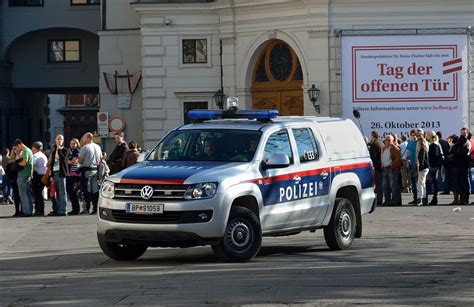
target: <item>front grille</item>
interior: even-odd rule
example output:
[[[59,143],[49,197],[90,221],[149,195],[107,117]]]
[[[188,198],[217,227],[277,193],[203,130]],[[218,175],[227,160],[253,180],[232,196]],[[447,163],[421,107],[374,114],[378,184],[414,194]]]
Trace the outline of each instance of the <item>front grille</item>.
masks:
[[[153,197],[150,199],[157,200],[172,200],[183,199],[185,193],[189,186],[190,185],[150,185],[154,190]],[[131,200],[142,199],[141,195],[141,189],[146,185],[138,184],[115,184],[115,198],[123,200]]]
[[[143,223],[141,222],[148,223],[175,223],[181,219],[183,215],[183,212],[175,212],[169,211],[162,214],[149,214],[151,215],[143,214],[134,214],[128,213],[123,210],[111,210],[113,218],[118,222],[139,223]]]
[[[128,213],[124,210],[115,210],[103,208],[99,210],[101,219],[117,222],[128,223],[151,224],[170,224],[193,223],[198,223],[207,222],[211,220],[213,212],[212,210],[191,211],[166,211],[161,214],[142,214]],[[204,214],[206,215],[206,219],[202,219],[199,215]]]

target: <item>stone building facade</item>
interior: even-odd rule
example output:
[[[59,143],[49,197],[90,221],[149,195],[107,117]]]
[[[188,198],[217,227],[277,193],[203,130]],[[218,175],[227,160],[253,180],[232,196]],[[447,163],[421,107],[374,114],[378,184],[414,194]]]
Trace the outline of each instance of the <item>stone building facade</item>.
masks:
[[[98,103],[90,104],[86,103],[86,95],[98,97],[99,71],[98,59],[99,39],[97,33],[100,28],[100,0],[94,0],[6,0],[0,2],[0,146],[10,147],[14,139],[20,138],[28,145],[39,140],[45,143],[45,147],[52,144],[56,133],[64,133],[67,143],[71,137],[80,137],[84,132],[96,129],[96,114],[99,109]],[[62,104],[51,103],[51,100],[62,101]]]
[[[163,1],[102,1],[103,31],[99,32],[100,42],[99,64],[101,72],[142,71],[143,78],[140,88],[133,96],[131,109],[117,109],[117,96],[109,93],[103,81],[100,82],[101,110],[122,118],[125,122],[125,132],[128,139],[135,139],[149,149],[171,129],[185,123],[185,112],[190,108],[217,108],[213,95],[221,88],[226,96],[238,95],[242,108],[276,107],[284,115],[318,115],[307,93],[314,83],[320,90],[319,104],[321,116],[340,116],[342,112],[341,91],[341,37],[377,35],[384,36],[429,34],[433,35],[454,34],[465,35],[468,41],[471,59],[474,54],[471,26],[474,7],[471,0],[440,1],[418,0],[413,1],[351,0],[267,0]],[[469,74],[469,107],[473,104],[474,85],[472,74]],[[470,113],[470,124],[474,116]]]

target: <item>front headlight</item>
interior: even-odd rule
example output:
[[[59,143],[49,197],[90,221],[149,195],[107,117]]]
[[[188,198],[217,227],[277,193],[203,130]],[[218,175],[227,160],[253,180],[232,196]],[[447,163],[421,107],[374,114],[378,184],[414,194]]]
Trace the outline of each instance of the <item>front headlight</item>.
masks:
[[[190,186],[187,190],[184,195],[184,199],[190,200],[193,199],[201,199],[210,198],[214,196],[217,190],[217,183],[211,183],[213,182],[209,183],[201,183],[193,185]]]
[[[101,190],[101,196],[107,198],[112,198],[115,196],[114,183],[110,181],[105,181],[102,183]]]

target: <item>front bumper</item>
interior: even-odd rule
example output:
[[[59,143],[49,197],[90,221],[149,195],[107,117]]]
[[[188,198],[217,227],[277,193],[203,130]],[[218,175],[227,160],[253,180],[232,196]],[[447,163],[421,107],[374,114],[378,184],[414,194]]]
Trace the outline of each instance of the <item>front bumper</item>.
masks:
[[[105,236],[105,239],[111,241],[132,240],[145,241],[149,242],[151,246],[173,246],[172,241],[184,241],[205,242],[216,239],[221,238],[224,234],[227,219],[228,211],[223,208],[223,194],[216,194],[213,198],[209,199],[185,201],[153,201],[164,204],[164,210],[163,214],[146,215],[136,214],[129,214],[125,212],[126,204],[135,201],[111,199],[100,197],[99,201],[98,216],[98,233]],[[144,202],[137,199],[136,202]]]

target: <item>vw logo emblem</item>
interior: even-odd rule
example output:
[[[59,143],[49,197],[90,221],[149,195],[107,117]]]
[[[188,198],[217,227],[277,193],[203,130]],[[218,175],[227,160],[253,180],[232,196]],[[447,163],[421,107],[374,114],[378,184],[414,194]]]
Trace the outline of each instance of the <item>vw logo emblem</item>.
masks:
[[[153,187],[146,185],[148,186],[144,186],[141,190],[141,196],[144,200],[148,200],[152,198],[154,191]]]

